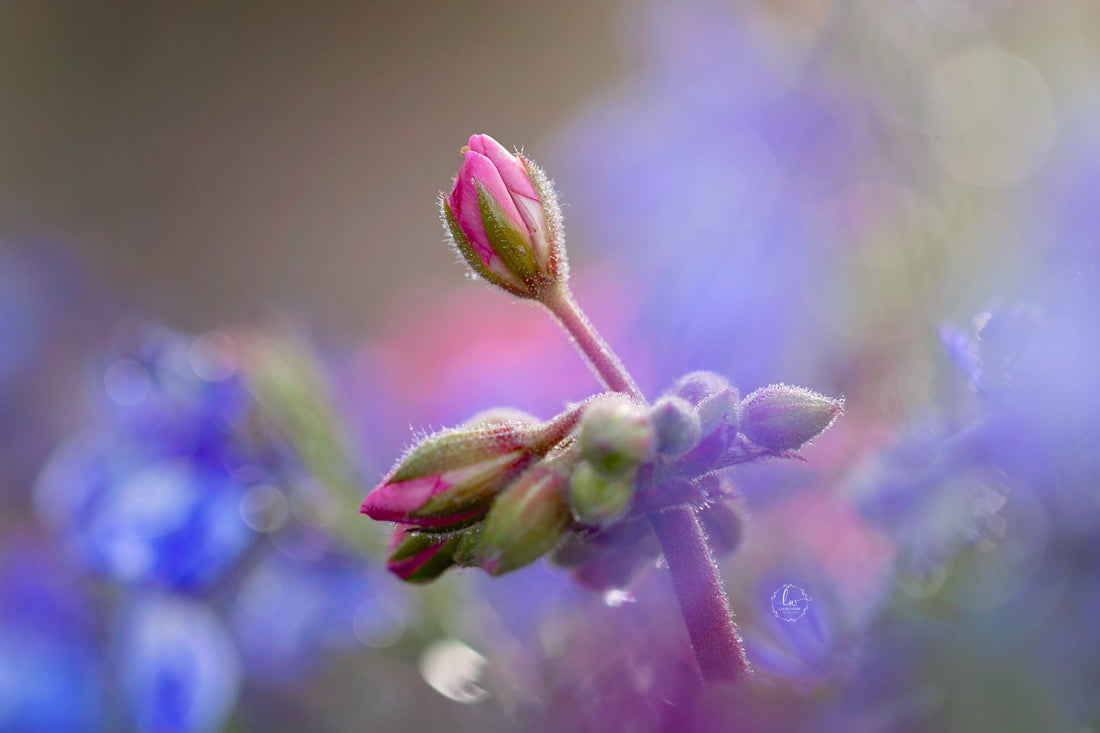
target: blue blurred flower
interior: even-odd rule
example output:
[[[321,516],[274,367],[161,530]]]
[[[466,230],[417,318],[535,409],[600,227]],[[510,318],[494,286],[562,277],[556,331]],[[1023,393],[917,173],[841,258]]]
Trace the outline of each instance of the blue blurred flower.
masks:
[[[298,557],[281,552],[271,552],[254,566],[240,582],[230,615],[230,622],[250,678],[274,684],[295,683],[310,673],[324,654],[360,646],[383,647],[394,644],[404,630],[409,601],[398,581],[376,565],[322,548],[314,557]]]
[[[135,598],[119,619],[119,661],[122,684],[128,712],[134,729],[140,731],[177,731],[181,733],[199,733],[218,730],[234,705],[240,680],[239,660],[230,636],[214,612],[206,606],[185,598],[166,595],[142,595]]]
[[[96,424],[57,448],[40,475],[35,491],[35,503],[39,514],[89,566],[124,583],[158,583],[184,588],[200,587],[214,579],[235,562],[255,536],[240,516],[240,502],[249,485],[263,475],[254,465],[242,469],[233,460],[247,445],[245,433],[249,396],[227,353],[208,353],[215,347],[208,340],[191,339],[151,324],[130,322],[116,331],[115,358],[105,367],[102,390],[104,413]]]
[[[143,456],[141,444],[85,436],[70,440],[55,453],[39,478],[35,499],[39,514],[48,525],[60,532],[63,540],[89,567],[125,584],[165,584],[183,588],[197,588],[209,583],[234,563],[255,536],[242,520],[239,507],[247,485],[222,470],[189,461],[186,456]]]
[[[845,632],[836,607],[837,603],[831,592],[833,584],[819,568],[805,567],[796,569],[784,564],[777,564],[757,580],[756,604],[761,610],[750,627],[746,627],[746,650],[758,674],[809,687],[829,682],[843,681],[849,675],[862,635]]]
[[[39,540],[7,542],[0,550],[3,554],[0,572],[0,729],[16,731],[97,731],[106,729],[107,714],[102,683],[103,667],[95,646],[95,620],[90,612],[90,599],[81,593],[73,574],[55,554],[43,549]]]

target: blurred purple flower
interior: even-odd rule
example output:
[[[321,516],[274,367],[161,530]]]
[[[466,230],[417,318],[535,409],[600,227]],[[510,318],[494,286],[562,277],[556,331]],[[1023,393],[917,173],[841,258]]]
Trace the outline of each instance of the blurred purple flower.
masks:
[[[123,584],[166,584],[181,588],[201,587],[215,579],[234,563],[255,535],[240,517],[240,503],[247,486],[226,472],[189,462],[186,456],[162,457],[141,455],[141,445],[86,437],[71,440],[57,451],[42,472],[34,495],[39,515],[89,567]]]
[[[107,327],[108,301],[90,288],[80,262],[68,252],[54,246],[24,244],[11,246],[0,243],[0,436],[6,449],[0,453],[0,501],[22,501],[25,495],[8,496],[13,489],[26,487],[55,442],[81,422],[85,413],[80,382],[84,354]]]
[[[115,358],[104,367],[101,387],[93,391],[102,408],[97,421],[57,448],[40,474],[33,497],[39,514],[89,566],[123,583],[153,583],[193,589],[207,584],[232,565],[255,536],[241,517],[240,502],[247,488],[265,476],[255,462],[242,466],[240,455],[249,449],[244,429],[250,403],[226,340],[215,335],[190,339],[153,324],[130,321],[115,329]]]
[[[821,193],[844,181],[853,160],[871,156],[877,137],[867,100],[816,73],[808,60],[804,68],[781,68],[765,43],[732,8],[710,2],[661,6],[653,2],[642,15],[643,54],[654,68],[635,87],[582,116],[561,142],[562,160],[554,163],[562,189],[568,193],[571,230],[592,248],[610,248],[622,268],[630,268],[647,283],[646,300],[630,335],[649,342],[660,359],[655,365],[659,385],[694,369],[713,369],[746,390],[772,381],[809,382],[833,338],[816,311],[829,282],[834,235],[821,229],[813,208]]]

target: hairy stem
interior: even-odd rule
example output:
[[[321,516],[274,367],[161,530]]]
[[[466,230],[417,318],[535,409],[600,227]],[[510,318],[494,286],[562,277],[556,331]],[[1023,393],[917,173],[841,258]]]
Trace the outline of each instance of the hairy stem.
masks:
[[[574,300],[570,292],[563,286],[559,286],[547,293],[543,303],[558,320],[592,368],[609,389],[632,396],[644,403],[644,397],[616,355],[593,327]]]
[[[665,555],[696,659],[704,680],[716,682],[734,682],[749,674],[749,668],[715,561],[694,509],[687,507],[675,507],[664,511],[649,513],[648,518],[657,535]],[[566,288],[562,286],[547,293],[542,302],[558,320],[603,383],[611,390],[629,395],[644,403],[645,398],[619,359],[591,325]]]
[[[695,655],[704,679],[711,681],[735,682],[749,674],[749,668],[734,621],[722,580],[694,509],[680,506],[649,514],[649,519],[655,530],[667,561]]]

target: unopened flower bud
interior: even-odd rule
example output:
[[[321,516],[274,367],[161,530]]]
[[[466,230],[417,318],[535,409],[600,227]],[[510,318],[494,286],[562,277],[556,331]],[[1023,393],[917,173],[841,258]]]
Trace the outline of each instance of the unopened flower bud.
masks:
[[[814,392],[804,388],[780,384],[766,386],[750,394],[741,404],[741,429],[747,438],[758,446],[774,450],[796,450],[826,430],[843,410],[843,402]]]
[[[435,579],[455,563],[454,554],[459,541],[459,536],[442,537],[438,535],[412,532],[400,525],[395,531],[391,544],[391,551],[386,567],[396,575],[407,582],[422,583]]]
[[[360,510],[374,519],[428,527],[435,527],[466,523],[482,515],[497,492],[527,464],[534,458],[529,446],[531,427],[524,423],[517,422],[452,429],[428,438],[412,449],[368,495]]]
[[[635,469],[639,464],[653,455],[656,443],[653,426],[645,407],[624,397],[614,396],[592,402],[586,408],[581,420],[578,435],[578,445],[583,456],[597,471],[609,475],[620,475]]]
[[[473,135],[464,151],[464,158],[451,193],[441,196],[441,207],[446,230],[456,248],[476,275],[520,297],[539,298],[549,286],[565,279],[567,268],[563,244],[561,219],[553,190],[542,171],[521,156],[512,154],[488,135]]]
[[[673,396],[665,396],[660,399],[651,410],[651,419],[655,432],[657,452],[663,455],[675,457],[683,454],[698,444],[701,434],[701,425],[699,415],[685,399]]]
[[[739,392],[731,387],[712,393],[699,403],[697,409],[701,424],[702,435],[708,435],[721,425],[730,428],[732,433],[737,433],[739,418]]]
[[[570,514],[564,496],[566,482],[558,468],[540,464],[532,467],[519,476],[495,501],[486,519],[478,540],[478,565],[494,576],[516,569],[534,561],[554,547],[570,523]]]
[[[693,406],[697,406],[713,394],[732,388],[726,378],[719,374],[707,371],[698,371],[687,374],[678,379],[672,390],[673,394],[684,399]]]
[[[692,406],[700,427],[700,436],[691,448],[678,457],[678,466],[689,473],[702,474],[722,458],[736,441],[739,418],[739,396],[737,390],[731,386],[725,378],[715,373],[701,371],[686,375],[678,380],[667,399],[679,399]]]
[[[584,524],[602,527],[613,523],[625,515],[630,508],[634,495],[636,470],[617,475],[611,475],[598,471],[587,461],[582,461],[574,467],[570,481],[569,504],[578,520]]]

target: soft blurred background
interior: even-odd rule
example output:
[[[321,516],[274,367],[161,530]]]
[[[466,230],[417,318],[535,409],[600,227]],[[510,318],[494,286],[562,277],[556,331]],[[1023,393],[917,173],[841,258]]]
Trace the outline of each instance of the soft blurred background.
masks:
[[[912,0],[703,0],[546,4],[475,1],[460,3],[154,3],[2,2],[0,14],[0,731],[503,730],[1100,731],[1100,354],[1100,4],[1086,0]],[[776,461],[730,471],[752,519],[722,567],[757,675],[751,686],[690,692],[682,670],[686,638],[661,568],[607,593],[592,592],[546,562],[497,580],[468,570],[420,588],[384,573],[385,530],[356,513],[358,503],[417,431],[456,424],[490,405],[513,405],[545,418],[599,388],[568,342],[540,312],[468,281],[442,241],[435,196],[451,184],[467,136],[478,131],[520,148],[549,171],[562,197],[577,296],[651,398],[694,368],[723,372],[745,393],[780,380],[847,397],[848,413],[796,463]],[[771,594],[789,582],[812,597],[806,616],[785,624],[772,611]]]

